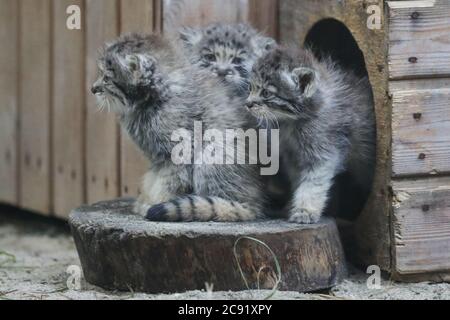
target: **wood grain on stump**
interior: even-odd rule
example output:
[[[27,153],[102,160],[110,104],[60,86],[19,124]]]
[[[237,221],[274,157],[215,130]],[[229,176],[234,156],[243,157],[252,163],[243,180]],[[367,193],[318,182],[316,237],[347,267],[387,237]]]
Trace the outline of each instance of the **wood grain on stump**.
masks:
[[[205,283],[214,284],[214,291],[239,290],[246,289],[235,258],[233,248],[237,240],[244,236],[255,238],[265,243],[275,254],[281,269],[281,281],[279,289],[306,292],[331,287],[339,282],[345,274],[345,261],[337,229],[333,220],[325,219],[316,225],[297,225],[278,220],[241,223],[169,223],[151,222],[131,213],[132,200],[121,199],[82,207],[73,211],[70,217],[70,224],[80,258],[86,280],[91,283],[107,289],[128,290],[152,293],[171,293],[205,289]],[[254,241],[244,238],[239,241],[236,247],[241,267],[251,288],[257,288],[258,276],[260,288],[271,289],[277,278],[276,268],[273,257],[268,249]]]

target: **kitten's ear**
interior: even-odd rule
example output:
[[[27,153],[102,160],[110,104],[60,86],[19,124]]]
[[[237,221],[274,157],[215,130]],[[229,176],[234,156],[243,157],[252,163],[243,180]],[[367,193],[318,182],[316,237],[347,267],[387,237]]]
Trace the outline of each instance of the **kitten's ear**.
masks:
[[[276,41],[272,38],[259,35],[256,35],[256,36],[252,38],[251,43],[252,46],[254,51],[258,57],[262,56],[266,53],[275,48],[277,45]]]
[[[147,54],[131,54],[126,56],[121,62],[122,66],[128,71],[131,77],[131,81],[135,84],[145,84],[151,82],[152,77],[154,72],[156,62],[154,58]]]
[[[180,38],[187,47],[192,47],[199,43],[202,39],[203,35],[202,31],[198,29],[188,27],[184,27],[179,30],[179,36]]]
[[[300,91],[302,95],[308,98],[312,97],[318,88],[317,83],[317,76],[316,72],[312,69],[303,67],[299,67],[292,70],[291,75],[292,81],[295,83],[296,89]]]

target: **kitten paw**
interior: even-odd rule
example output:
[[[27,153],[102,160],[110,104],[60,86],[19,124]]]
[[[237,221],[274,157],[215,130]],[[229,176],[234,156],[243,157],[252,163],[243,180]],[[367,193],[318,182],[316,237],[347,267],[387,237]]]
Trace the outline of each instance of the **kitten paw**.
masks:
[[[317,223],[320,219],[320,214],[318,214],[312,213],[304,209],[301,209],[290,215],[289,222],[303,224],[312,224]]]

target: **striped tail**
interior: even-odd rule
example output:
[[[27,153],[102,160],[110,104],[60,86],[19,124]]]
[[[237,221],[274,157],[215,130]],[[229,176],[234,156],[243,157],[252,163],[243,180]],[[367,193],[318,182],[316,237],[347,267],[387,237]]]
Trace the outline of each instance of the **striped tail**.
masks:
[[[191,195],[180,197],[167,202],[156,205],[150,208],[147,212],[146,219],[153,221],[169,221],[173,222],[190,221],[217,221],[224,222],[247,221],[256,219],[257,215],[255,211],[244,204],[217,197],[204,197]]]

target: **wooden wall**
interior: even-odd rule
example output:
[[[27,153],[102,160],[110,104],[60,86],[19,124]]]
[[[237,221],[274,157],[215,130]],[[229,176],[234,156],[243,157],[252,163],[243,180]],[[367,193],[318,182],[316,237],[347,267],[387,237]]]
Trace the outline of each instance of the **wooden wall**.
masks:
[[[280,41],[286,43],[293,43],[299,45],[303,45],[308,36],[311,29],[319,23],[332,18],[344,24],[351,34],[364,55],[365,63],[373,91],[377,131],[377,159],[373,189],[364,209],[351,229],[354,233],[348,231],[350,239],[347,243],[349,256],[356,264],[365,265],[377,265],[384,270],[391,270],[390,207],[391,154],[391,125],[389,101],[387,92],[388,82],[386,55],[386,36],[383,28],[379,29],[368,29],[367,24],[368,16],[362,0],[352,1],[306,0],[301,1],[293,0],[282,0],[280,4]],[[323,37],[327,36],[331,39],[328,43],[336,45],[340,51],[340,38],[342,34],[336,32],[336,28],[328,27]],[[381,12],[383,12],[384,1],[379,1]],[[318,40],[321,44],[324,39],[309,39],[313,41]]]
[[[326,19],[333,18],[345,24],[363,53],[373,91],[377,124],[377,156],[376,175],[371,196],[354,226],[354,237],[350,241],[352,258],[360,265],[375,264],[390,272],[398,279],[437,280],[448,279],[450,273],[450,2],[446,0],[393,1],[371,0],[339,1],[319,0],[282,0],[280,4],[280,41],[302,44],[312,27]],[[382,17],[381,29],[368,29],[367,24],[369,3],[380,6]],[[335,36],[330,29],[329,37]]]
[[[437,279],[443,279],[442,274],[450,270],[450,2],[446,0],[425,0],[421,1],[394,1],[388,2],[387,20],[389,24],[388,43],[389,89],[392,101],[392,158],[393,192],[392,229],[394,270],[398,277],[402,277],[425,272],[438,274]]]
[[[44,214],[66,218],[71,209],[82,204],[123,196],[134,196],[138,193],[140,178],[147,168],[146,160],[119,127],[113,114],[98,113],[90,87],[96,76],[96,59],[99,48],[107,41],[113,39],[119,34],[134,31],[149,32],[172,31],[182,25],[202,25],[212,22],[249,22],[261,30],[273,36],[277,36],[277,0],[231,0],[226,2],[219,0],[0,0],[0,39],[2,46],[0,53],[0,202],[14,205]],[[70,30],[66,28],[67,10],[68,5],[78,5],[81,9],[81,30]]]
[[[18,159],[19,149],[18,132],[19,102],[18,79],[19,67],[18,69],[19,51],[19,28],[18,13],[20,9],[17,1],[13,0],[0,0],[0,41],[3,45],[0,51],[0,182],[0,199],[6,202],[17,204],[19,199],[19,190]]]

